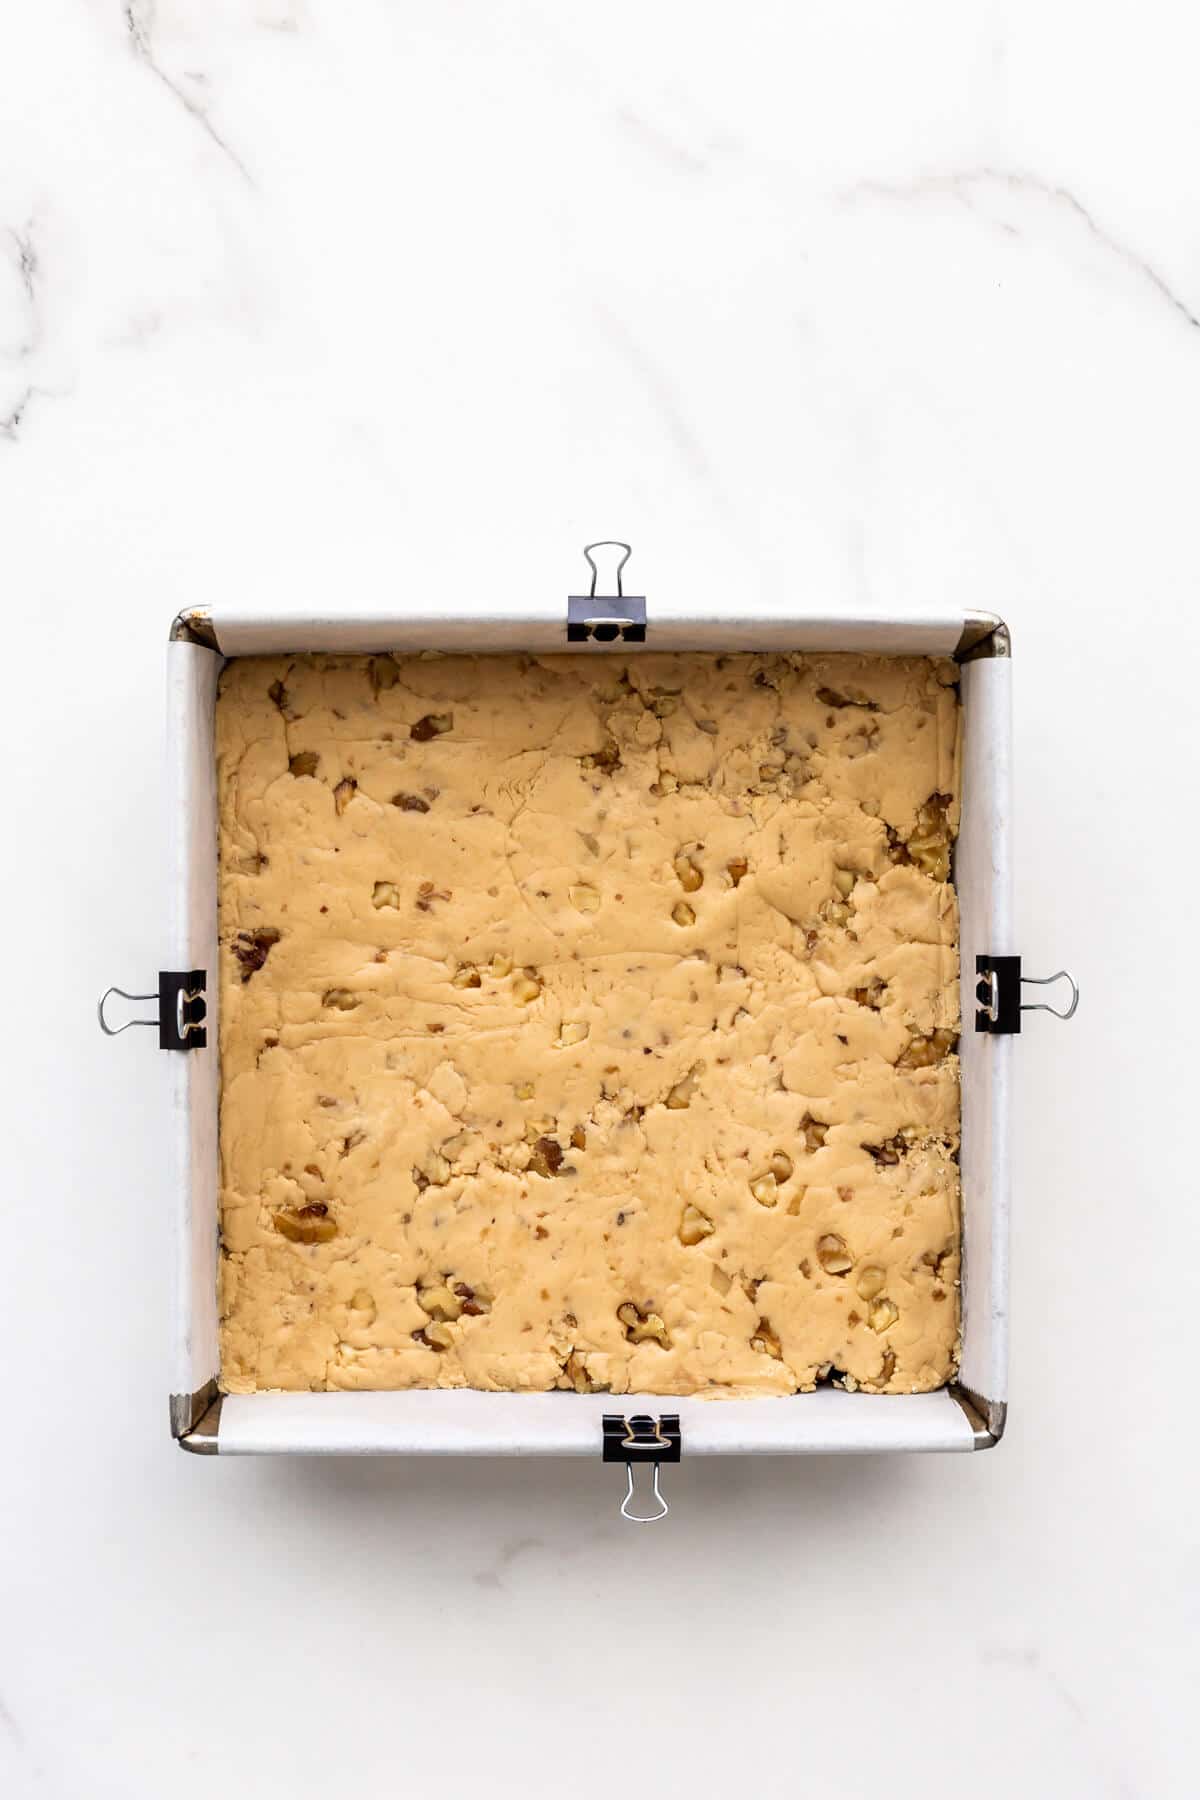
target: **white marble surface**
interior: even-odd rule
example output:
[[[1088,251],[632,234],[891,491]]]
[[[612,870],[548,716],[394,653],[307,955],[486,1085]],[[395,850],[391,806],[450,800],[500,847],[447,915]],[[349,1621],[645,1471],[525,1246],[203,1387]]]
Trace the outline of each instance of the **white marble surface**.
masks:
[[[318,0],[14,0],[0,8],[0,563],[7,627],[7,1001],[1,1322],[7,1375],[0,1497],[0,1786],[7,1800],[439,1791],[794,1795],[1161,1800],[1195,1791],[1196,1596],[1194,1015],[1196,422],[1200,416],[1199,29],[1180,5],[869,5]],[[585,537],[632,537],[649,594],[694,585],[761,613],[785,595],[828,608],[960,601],[1005,613],[1017,641],[1019,938],[1032,968],[1073,967],[1085,996],[1072,1028],[1040,1021],[1019,1046],[1012,1425],[998,1452],[966,1458],[683,1464],[665,1527],[621,1528],[614,1477],[593,1466],[208,1463],[180,1456],[166,1438],[167,1244],[163,1065],[148,1036],[101,1041],[90,1009],[108,980],[140,986],[161,946],[162,648],[169,615],[231,588],[326,606],[346,596],[566,590]]]

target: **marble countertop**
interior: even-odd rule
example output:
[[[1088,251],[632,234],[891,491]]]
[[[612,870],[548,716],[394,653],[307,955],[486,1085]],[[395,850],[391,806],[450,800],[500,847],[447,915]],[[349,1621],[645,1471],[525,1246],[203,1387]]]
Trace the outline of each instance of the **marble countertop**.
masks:
[[[0,1783],[7,1800],[275,1798],[475,1785],[492,1795],[714,1792],[746,1784],[767,1795],[1173,1800],[1195,1779],[1195,1450],[1188,1403],[1198,1258],[1189,940],[1195,875],[1196,421],[1200,417],[1199,28],[1178,6],[921,6],[451,0],[43,0],[0,16],[0,534],[7,629],[8,980],[3,1287],[5,1461],[0,1486]],[[102,1041],[92,1011],[103,986],[152,981],[163,937],[162,645],[173,613],[232,591],[317,609],[568,590],[584,540],[631,539],[642,581],[762,617],[797,601],[827,612],[983,607],[1012,625],[1016,675],[1018,938],[1031,969],[1072,968],[1085,996],[1072,1026],[1037,1020],[1018,1046],[1011,1424],[999,1450],[979,1456],[691,1462],[671,1473],[672,1517],[649,1531],[619,1523],[620,1472],[582,1464],[204,1461],[179,1455],[166,1434],[168,1247],[164,1068],[148,1033]]]

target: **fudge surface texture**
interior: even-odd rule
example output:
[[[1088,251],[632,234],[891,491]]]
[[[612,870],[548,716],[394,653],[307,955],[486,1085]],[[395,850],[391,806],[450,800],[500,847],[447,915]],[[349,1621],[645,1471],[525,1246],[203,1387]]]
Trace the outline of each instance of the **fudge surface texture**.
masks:
[[[224,668],[216,712],[220,809],[221,1377],[226,1391],[439,1387],[785,1396],[828,1382],[889,1394],[933,1389],[954,1373],[959,1333],[959,1117],[957,908],[948,873],[959,804],[957,668],[917,657],[600,653],[565,655],[238,658]]]

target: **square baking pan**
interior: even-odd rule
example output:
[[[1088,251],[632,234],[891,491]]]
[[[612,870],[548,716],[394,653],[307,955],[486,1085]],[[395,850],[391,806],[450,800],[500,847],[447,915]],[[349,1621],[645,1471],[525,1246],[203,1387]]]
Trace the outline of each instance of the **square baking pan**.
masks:
[[[1011,645],[1006,625],[993,615],[941,612],[906,618],[824,617],[798,610],[786,617],[730,619],[656,607],[620,592],[619,571],[614,594],[576,596],[536,610],[321,615],[224,607],[188,612],[174,621],[168,646],[169,874],[171,901],[167,967],[159,981],[156,1023],[170,1058],[172,1107],[170,1199],[175,1229],[171,1430],[184,1449],[202,1454],[285,1453],[580,1455],[656,1464],[696,1454],[781,1454],[984,1449],[998,1442],[1005,1423],[1008,1308],[1010,1063],[1023,1008],[1011,906]],[[428,1390],[222,1395],[218,1386],[218,1167],[217,798],[213,724],[218,675],[227,658],[275,653],[554,652],[634,656],[642,651],[844,651],[953,657],[960,663],[963,730],[961,827],[952,858],[961,916],[962,1230],[962,1349],[958,1377],[941,1391],[911,1395],[871,1395],[824,1387],[812,1394],[728,1399]]]

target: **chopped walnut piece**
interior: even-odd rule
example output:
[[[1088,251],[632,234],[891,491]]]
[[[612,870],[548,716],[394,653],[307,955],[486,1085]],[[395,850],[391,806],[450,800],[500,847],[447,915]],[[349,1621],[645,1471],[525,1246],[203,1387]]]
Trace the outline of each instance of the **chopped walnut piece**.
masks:
[[[847,1250],[845,1240],[837,1234],[826,1234],[819,1238],[817,1245],[817,1255],[823,1269],[828,1273],[838,1275],[847,1273],[853,1266],[853,1260]]]
[[[794,1171],[793,1161],[787,1153],[777,1149],[772,1153],[769,1163],[769,1170],[779,1185],[786,1183],[791,1177]]]
[[[673,860],[673,869],[685,893],[697,891],[703,884],[703,872],[692,858],[680,852]]]
[[[909,854],[906,842],[901,838],[897,830],[889,824],[886,828],[888,854],[892,862],[901,866],[911,864],[912,860]]]
[[[273,1229],[289,1241],[307,1245],[329,1242],[337,1235],[336,1223],[328,1214],[328,1209],[322,1202],[297,1208],[284,1208],[274,1214],[272,1220]]]
[[[335,809],[339,816],[343,814],[357,790],[357,781],[351,777],[344,777],[336,785],[333,791]]]
[[[768,1171],[750,1181],[750,1191],[756,1201],[764,1207],[774,1208],[778,1201],[778,1187],[774,1174]]]
[[[538,1136],[534,1144],[529,1163],[530,1171],[547,1179],[554,1176],[562,1165],[564,1157],[563,1149],[556,1139],[548,1136]]]
[[[448,732],[453,728],[453,714],[427,714],[410,726],[410,737],[419,742],[426,742],[441,734]]]
[[[884,1354],[880,1370],[873,1379],[873,1385],[883,1386],[889,1381],[894,1373],[896,1362],[895,1352],[888,1348]]]
[[[597,889],[587,884],[572,885],[568,890],[568,898],[572,906],[579,912],[591,914],[599,912],[601,904],[601,896]]]
[[[417,898],[415,902],[416,908],[423,912],[430,912],[434,902],[444,902],[453,898],[450,890],[438,889],[432,881],[426,880],[419,883]]]
[[[624,1302],[617,1309],[617,1318],[622,1323],[627,1340],[635,1344],[650,1341],[658,1343],[663,1349],[670,1348],[671,1341],[663,1319],[650,1309],[642,1310],[631,1302]]]
[[[694,910],[688,902],[681,901],[676,903],[672,909],[671,917],[678,926],[688,927],[696,923],[696,915]]]
[[[765,1317],[760,1317],[755,1333],[750,1340],[750,1347],[757,1352],[778,1359],[782,1359],[782,1350],[779,1338]]]
[[[887,992],[887,984],[877,976],[872,976],[865,985],[850,990],[849,997],[861,1006],[880,1011]]]
[[[858,1294],[865,1300],[872,1300],[881,1292],[886,1283],[886,1272],[876,1265],[868,1265],[861,1270],[856,1278],[855,1284]]]
[[[695,1094],[702,1065],[695,1065],[686,1077],[671,1087],[666,1096],[665,1103],[668,1108],[677,1110],[687,1108]]]
[[[511,990],[514,998],[521,1005],[529,1004],[541,994],[541,982],[528,969],[526,971],[514,977]]]
[[[472,1317],[484,1316],[491,1311],[493,1296],[482,1287],[473,1287],[461,1281],[455,1281],[450,1284],[455,1295],[460,1299],[462,1312],[465,1316]]]
[[[587,1134],[583,1126],[577,1125],[572,1129],[569,1140],[572,1147],[580,1151],[586,1150],[587,1144]]]
[[[820,917],[824,922],[837,928],[846,928],[854,916],[853,910],[848,902],[839,898],[827,900],[820,909]]]
[[[836,866],[833,872],[833,884],[836,890],[843,899],[848,899],[857,881],[857,875],[853,871]]]
[[[884,1296],[871,1306],[868,1319],[871,1329],[877,1333],[881,1333],[889,1329],[899,1317],[899,1311],[894,1302]]]
[[[727,862],[726,869],[731,885],[736,888],[748,873],[749,863],[744,857],[736,857]]]
[[[314,751],[303,751],[289,756],[289,773],[295,777],[315,777],[319,762],[319,754]]]
[[[462,990],[471,989],[478,989],[481,985],[481,977],[478,969],[471,965],[461,965],[451,979],[451,984],[454,988]]]
[[[564,1024],[561,1029],[558,1042],[561,1047],[571,1047],[583,1041],[588,1037],[590,1028],[586,1022],[578,1021],[572,1021]]]
[[[351,1010],[360,1004],[361,996],[345,988],[338,987],[326,990],[322,997],[322,1005],[336,1010],[346,1011]]]
[[[401,901],[399,888],[395,882],[379,880],[374,883],[372,899],[373,906],[377,909],[399,909]]]
[[[622,764],[618,746],[614,739],[609,738],[601,750],[582,756],[580,760],[583,767],[590,768],[611,776]]]
[[[732,1278],[721,1269],[718,1265],[714,1264],[711,1273],[711,1284],[720,1296],[726,1296],[733,1284]]]
[[[807,1151],[812,1154],[824,1146],[829,1128],[828,1124],[815,1120],[811,1114],[806,1113],[800,1123],[800,1131],[804,1138]]]
[[[430,810],[429,802],[418,795],[406,792],[399,792],[392,796],[391,804],[403,811],[427,814]]]
[[[506,977],[512,972],[514,965],[512,957],[504,953],[496,952],[491,959],[490,970],[492,975],[498,978]]]
[[[879,1145],[863,1145],[878,1166],[892,1166],[898,1164],[908,1149],[914,1135],[913,1128],[907,1127]]]
[[[250,876],[258,875],[265,868],[269,866],[269,859],[263,852],[255,850],[239,857],[230,857],[229,866],[234,873]]]
[[[565,1359],[562,1365],[562,1374],[557,1385],[561,1387],[570,1387],[578,1394],[609,1391],[609,1384],[595,1380],[591,1376],[582,1356],[573,1349]]]
[[[451,1348],[454,1342],[454,1336],[446,1323],[432,1322],[423,1329],[414,1330],[411,1334],[414,1340],[429,1348],[440,1352]]]
[[[950,872],[950,835],[947,816],[951,801],[950,795],[934,792],[918,811],[916,829],[907,841],[908,854],[914,864],[935,881],[943,882],[947,880]]]
[[[370,658],[369,663],[369,673],[372,685],[376,692],[389,690],[396,685],[400,678],[400,670],[394,659],[386,653]]]
[[[416,1293],[417,1303],[430,1318],[443,1322],[457,1321],[463,1311],[461,1298],[441,1279],[430,1278],[419,1282]]]
[[[261,927],[252,932],[240,932],[231,947],[241,969],[241,977],[243,984],[247,983],[255,972],[262,968],[272,947],[279,942],[281,934],[278,929],[271,927]]]
[[[915,1034],[898,1058],[895,1067],[903,1069],[918,1069],[931,1066],[945,1059],[954,1049],[958,1041],[958,1034],[950,1029],[938,1028],[930,1034]]]
[[[535,1085],[531,1082],[525,1081],[515,1085],[514,1092],[517,1099],[524,1101],[532,1099],[535,1093]]]
[[[678,1234],[680,1242],[687,1247],[693,1246],[712,1234],[715,1228],[712,1221],[691,1202],[685,1204]]]
[[[816,697],[823,705],[837,709],[853,706],[857,706],[872,711],[878,710],[878,703],[872,700],[860,690],[847,687],[843,693],[825,686],[816,689]]]

